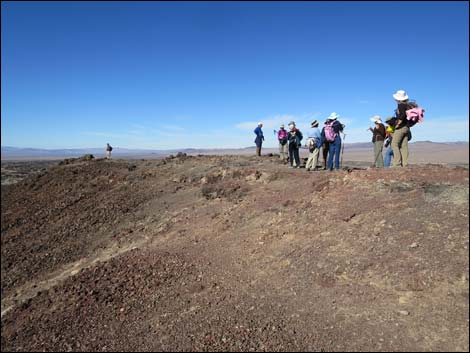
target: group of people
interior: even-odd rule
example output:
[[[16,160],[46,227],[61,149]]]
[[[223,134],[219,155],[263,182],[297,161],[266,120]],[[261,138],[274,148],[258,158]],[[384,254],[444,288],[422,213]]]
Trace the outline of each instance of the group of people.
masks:
[[[308,132],[305,145],[309,151],[309,155],[305,167],[307,171],[312,171],[321,169],[317,166],[321,148],[323,151],[324,169],[332,170],[340,168],[340,159],[342,140],[340,134],[346,126],[338,121],[339,115],[333,111],[326,120],[320,132],[318,120],[312,121],[310,130]],[[301,163],[299,150],[302,146],[303,134],[296,126],[296,122],[292,121],[288,124],[289,130],[286,130],[284,124],[281,124],[277,135],[279,145],[280,159],[285,162],[289,161],[289,168],[301,168]],[[255,144],[256,142],[256,152],[259,157],[261,154],[261,149],[264,138],[262,131],[263,122],[260,122],[254,131],[256,135]]]
[[[370,119],[375,124],[373,128],[368,129],[373,133],[372,140],[374,147],[374,166],[378,168],[391,166],[395,167],[408,165],[408,143],[411,139],[411,127],[418,122],[422,122],[425,109],[419,108],[415,101],[410,101],[405,91],[399,89],[393,96],[397,104],[394,116],[387,118],[384,125],[379,114]],[[320,132],[318,120],[311,121],[311,128],[308,133],[305,145],[309,151],[309,155],[305,167],[307,171],[322,169],[331,171],[340,169],[340,160],[342,143],[341,132],[345,138],[344,130],[345,125],[339,122],[339,115],[333,111],[326,120]],[[277,132],[277,137],[279,144],[280,159],[290,164],[289,168],[301,168],[299,150],[302,146],[303,134],[296,126],[295,122],[291,121],[288,125],[289,130],[282,124]],[[261,121],[254,131],[255,135],[256,153],[260,157],[264,136],[262,130],[263,125]],[[320,152],[322,148],[323,162],[323,168],[317,166]],[[384,160],[383,153],[383,147],[387,148]]]
[[[375,124],[374,128],[368,128],[373,134],[372,141],[374,144],[374,162],[373,166],[377,168],[386,167],[406,167],[408,164],[409,151],[408,150],[408,142],[412,139],[411,128],[417,123],[423,121],[424,113],[424,109],[420,108],[416,102],[410,100],[405,91],[399,89],[393,96],[397,104],[395,111],[395,115],[386,119],[385,122],[388,126],[384,126],[379,115],[374,116],[371,120]],[[387,148],[384,160],[383,155],[383,147]]]

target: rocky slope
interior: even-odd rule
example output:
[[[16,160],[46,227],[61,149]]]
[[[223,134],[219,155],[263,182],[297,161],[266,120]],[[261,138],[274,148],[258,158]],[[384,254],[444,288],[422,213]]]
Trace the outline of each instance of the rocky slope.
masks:
[[[184,350],[275,351],[313,350],[396,351],[469,351],[468,169],[431,165],[398,169],[350,169],[337,172],[307,172],[303,169],[289,169],[275,157],[219,156],[181,156],[159,160],[72,160],[28,177],[16,184],[2,186],[1,207],[1,276],[2,310],[1,351],[41,350],[116,351]]]

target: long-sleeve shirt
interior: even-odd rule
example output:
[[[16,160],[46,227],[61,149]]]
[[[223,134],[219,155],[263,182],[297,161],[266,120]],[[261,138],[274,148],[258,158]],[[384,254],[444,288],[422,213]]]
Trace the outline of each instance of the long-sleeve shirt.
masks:
[[[255,128],[254,132],[256,135],[255,141],[254,141],[257,147],[261,147],[262,144],[264,140],[264,136],[260,126],[256,127],[258,128]]]
[[[320,130],[316,127],[314,128],[309,129],[307,136],[308,138],[312,138],[315,139],[318,148],[320,148],[322,143],[322,139]]]
[[[262,139],[264,139],[263,133],[260,126],[259,126],[255,128],[254,132],[256,135],[258,137]]]

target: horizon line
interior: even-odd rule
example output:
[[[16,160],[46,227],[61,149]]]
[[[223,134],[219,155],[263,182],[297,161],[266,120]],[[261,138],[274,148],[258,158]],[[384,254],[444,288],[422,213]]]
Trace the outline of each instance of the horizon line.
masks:
[[[218,150],[237,149],[241,149],[254,148],[257,146],[233,147],[179,147],[164,149],[155,148],[129,147],[117,146],[119,147],[113,147],[113,149],[143,150],[154,151],[164,151],[187,150]],[[20,147],[9,145],[1,145],[0,147],[3,148],[27,149],[46,150],[71,150],[94,149],[102,149],[106,147],[58,147],[54,148],[36,147]],[[418,141],[409,142],[409,144],[422,143],[434,143],[438,144],[461,143],[469,143],[469,141],[462,140],[456,141],[450,141],[440,142],[428,140],[422,140]],[[368,143],[373,144],[369,141],[364,141],[362,142],[346,142],[343,144],[348,145],[361,144]],[[269,147],[267,146],[263,148],[277,148],[277,146]]]

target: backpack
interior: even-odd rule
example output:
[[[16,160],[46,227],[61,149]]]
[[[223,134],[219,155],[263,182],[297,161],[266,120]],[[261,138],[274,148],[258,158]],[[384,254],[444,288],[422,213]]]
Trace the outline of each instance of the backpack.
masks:
[[[421,108],[418,105],[415,101],[409,101],[407,105],[407,111],[416,108]],[[409,127],[413,127],[418,121],[419,123],[418,119],[414,120],[407,120],[408,126]],[[423,111],[424,112],[424,108]],[[424,113],[423,114],[424,117]]]
[[[289,145],[295,144],[297,148],[301,146],[301,141],[303,138],[303,136],[300,130],[296,129],[295,132],[289,132],[289,138],[288,136]]]
[[[338,131],[335,131],[334,127],[332,126],[334,125],[336,121],[333,121],[326,124],[325,125],[324,129],[326,140],[329,142],[334,142],[338,134]]]
[[[288,139],[288,132],[284,130],[280,130],[278,134],[278,138],[281,145],[285,145],[287,143]]]
[[[318,142],[316,138],[312,137],[309,137],[306,142],[306,146],[309,150],[310,153],[314,152],[314,150],[318,148]]]

